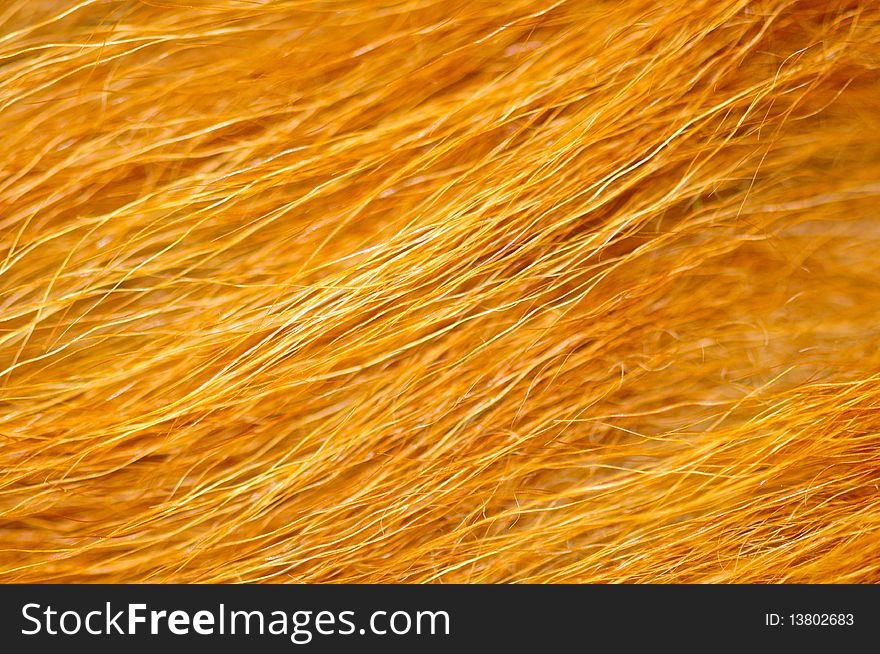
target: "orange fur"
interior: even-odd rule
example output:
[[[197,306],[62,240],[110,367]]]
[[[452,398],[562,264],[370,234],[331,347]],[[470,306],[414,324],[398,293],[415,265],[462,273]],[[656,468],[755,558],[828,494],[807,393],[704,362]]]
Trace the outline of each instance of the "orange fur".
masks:
[[[880,215],[880,4],[867,0],[542,1],[320,0],[8,0],[0,8],[0,568],[2,581],[615,582],[863,582],[880,580]]]

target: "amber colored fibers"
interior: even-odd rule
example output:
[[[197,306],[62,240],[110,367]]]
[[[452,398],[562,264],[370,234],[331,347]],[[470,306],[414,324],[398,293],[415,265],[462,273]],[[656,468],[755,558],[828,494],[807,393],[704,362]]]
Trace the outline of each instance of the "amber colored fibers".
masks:
[[[878,582],[880,576],[880,4],[874,0],[84,0],[4,0],[0,13],[0,581],[395,582]]]

